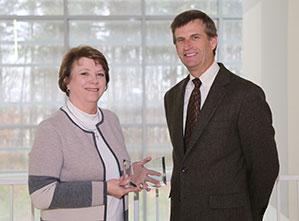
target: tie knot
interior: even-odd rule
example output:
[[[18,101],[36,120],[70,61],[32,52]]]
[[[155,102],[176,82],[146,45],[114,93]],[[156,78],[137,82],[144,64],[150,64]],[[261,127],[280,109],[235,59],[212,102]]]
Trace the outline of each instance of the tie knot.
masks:
[[[194,83],[195,87],[196,88],[200,88],[201,84],[202,84],[199,78],[195,78],[191,81]]]

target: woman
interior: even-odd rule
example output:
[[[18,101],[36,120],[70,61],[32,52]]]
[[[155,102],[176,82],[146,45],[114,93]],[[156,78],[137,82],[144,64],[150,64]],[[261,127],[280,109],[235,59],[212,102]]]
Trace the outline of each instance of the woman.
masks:
[[[40,123],[37,130],[35,141],[29,156],[29,192],[34,206],[41,209],[41,220],[67,221],[84,220],[98,220],[121,221],[127,220],[127,203],[126,194],[132,191],[140,191],[145,178],[151,171],[145,172],[138,188],[128,185],[130,178],[121,176],[123,160],[129,159],[119,121],[116,115],[108,110],[98,108],[97,102],[107,88],[109,80],[109,69],[107,61],[103,54],[94,48],[87,46],[73,48],[65,55],[59,70],[59,87],[67,96],[66,104],[49,118]],[[146,159],[138,163],[143,166],[150,159]]]

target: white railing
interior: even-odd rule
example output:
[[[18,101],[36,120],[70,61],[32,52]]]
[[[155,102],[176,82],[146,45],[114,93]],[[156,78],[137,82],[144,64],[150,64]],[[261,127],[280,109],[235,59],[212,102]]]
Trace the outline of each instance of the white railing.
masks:
[[[15,200],[14,196],[15,190],[15,186],[20,185],[27,185],[28,181],[27,176],[26,174],[21,174],[17,175],[13,174],[12,175],[0,176],[0,186],[8,186],[10,187],[9,196],[9,200],[8,198],[9,203],[10,211],[9,209],[10,219],[12,221],[14,221],[14,200]],[[34,208],[31,204],[31,221],[34,221]],[[0,206],[2,202],[0,202]],[[1,200],[1,196],[0,198]]]
[[[294,192],[296,195],[296,210],[299,211],[299,176],[291,175],[280,175],[277,180],[273,193],[276,194],[276,208],[271,206],[270,205],[266,213],[267,218],[263,220],[270,220],[283,221],[287,220],[292,221],[287,218],[281,212],[282,205],[281,186],[283,182],[292,183],[290,182],[295,182],[296,186],[296,190]],[[25,174],[20,175],[0,176],[0,186],[8,186],[10,190],[8,195],[10,199],[7,199],[9,203],[9,208],[10,206],[9,213],[10,221],[14,221],[15,212],[14,207],[15,198],[14,200],[15,187],[18,185],[23,185],[27,186],[27,177],[28,176]],[[139,194],[135,194],[133,202],[133,216],[134,221],[139,221],[139,208],[140,210],[139,203]],[[155,217],[156,221],[161,220],[160,217],[159,192],[158,190],[155,190],[155,202],[156,212]],[[31,204],[30,219],[33,221],[36,219],[35,214],[35,210]],[[295,220],[299,220],[299,214],[298,214]],[[2,197],[3,198],[0,194],[0,201]],[[0,205],[4,202],[0,202]]]
[[[282,221],[286,220],[286,217],[282,215],[281,210],[281,205],[282,207],[281,200],[281,186],[283,182],[289,182],[287,183],[294,182],[296,183],[296,191],[294,191],[294,194],[296,194],[296,204],[297,209],[295,210],[299,211],[299,176],[291,175],[280,175],[276,183],[276,213],[277,221]],[[296,220],[299,220],[299,216],[297,213],[297,217]]]

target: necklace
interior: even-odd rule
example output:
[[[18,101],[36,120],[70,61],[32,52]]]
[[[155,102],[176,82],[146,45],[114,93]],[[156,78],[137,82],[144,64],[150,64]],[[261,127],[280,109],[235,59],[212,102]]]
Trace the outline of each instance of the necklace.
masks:
[[[97,139],[99,138],[99,134],[96,124],[100,122],[100,114],[98,110],[95,116],[86,113],[80,110],[76,107],[68,100],[66,103],[67,112],[72,116],[71,118],[80,126],[84,129],[84,130],[89,131],[94,133]]]

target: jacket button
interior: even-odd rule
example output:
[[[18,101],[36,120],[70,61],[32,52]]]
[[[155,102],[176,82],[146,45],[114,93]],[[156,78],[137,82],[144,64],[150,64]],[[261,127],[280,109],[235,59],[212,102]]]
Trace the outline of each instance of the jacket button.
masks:
[[[185,173],[187,170],[187,168],[183,167],[181,170],[182,173]]]

